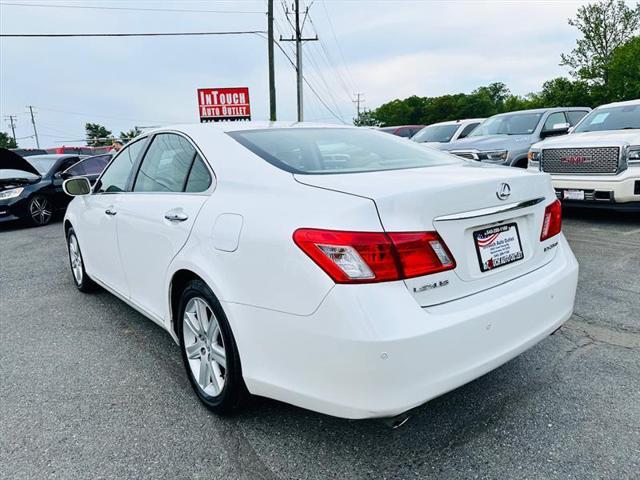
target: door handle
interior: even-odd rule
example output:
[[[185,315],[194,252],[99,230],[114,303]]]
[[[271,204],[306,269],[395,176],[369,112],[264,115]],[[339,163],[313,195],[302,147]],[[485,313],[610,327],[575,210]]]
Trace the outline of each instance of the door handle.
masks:
[[[185,221],[189,218],[187,214],[183,212],[179,212],[171,211],[172,212],[167,212],[164,216],[165,219],[171,221],[181,222]]]
[[[112,216],[115,216],[117,213],[118,212],[114,209],[110,207],[105,210],[105,214]]]

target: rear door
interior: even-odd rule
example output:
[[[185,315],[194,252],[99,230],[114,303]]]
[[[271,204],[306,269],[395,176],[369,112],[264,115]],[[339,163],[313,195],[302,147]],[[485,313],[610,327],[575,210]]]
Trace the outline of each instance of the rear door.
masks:
[[[153,137],[137,171],[131,190],[118,206],[118,241],[122,260],[130,289],[130,298],[137,305],[158,318],[162,318],[166,299],[164,288],[165,276],[168,265],[186,242],[199,211],[208,197],[213,186],[213,175],[190,140],[178,133],[159,133]]]

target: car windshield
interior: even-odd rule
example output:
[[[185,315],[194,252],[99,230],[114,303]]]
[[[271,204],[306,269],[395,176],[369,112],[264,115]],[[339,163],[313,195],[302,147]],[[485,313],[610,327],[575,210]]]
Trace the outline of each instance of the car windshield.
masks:
[[[640,104],[597,109],[593,111],[584,118],[574,130],[575,133],[595,131],[620,130],[625,129],[640,129]]]
[[[459,127],[459,124],[451,124],[449,125],[433,125],[424,128],[414,135],[411,139],[416,142],[422,143],[427,142],[437,142],[444,143],[449,142]]]
[[[42,175],[47,174],[56,162],[57,158],[29,157],[25,159]]]
[[[468,137],[473,137],[491,135],[528,135],[534,132],[543,114],[544,113],[516,113],[512,114],[500,115],[489,118],[479,125]]]
[[[294,173],[313,174],[354,173],[426,167],[439,165],[460,163],[459,159],[449,155],[421,147],[412,142],[368,129],[348,128],[288,128],[228,132],[230,136],[257,155],[280,169]]]

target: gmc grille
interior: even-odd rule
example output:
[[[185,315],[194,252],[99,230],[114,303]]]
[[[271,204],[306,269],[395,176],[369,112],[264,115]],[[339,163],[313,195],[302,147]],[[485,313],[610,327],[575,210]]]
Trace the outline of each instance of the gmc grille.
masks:
[[[587,147],[583,148],[543,149],[541,157],[541,169],[546,172],[564,174],[614,174],[618,172],[619,168],[619,159],[620,153],[618,147]]]

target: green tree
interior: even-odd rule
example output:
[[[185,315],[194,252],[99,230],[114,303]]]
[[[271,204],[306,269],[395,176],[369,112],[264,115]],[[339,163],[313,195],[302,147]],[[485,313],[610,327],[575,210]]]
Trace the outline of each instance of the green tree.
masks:
[[[17,148],[17,144],[15,140],[8,134],[4,132],[0,132],[0,148]]]
[[[584,80],[597,85],[607,85],[609,76],[609,66],[614,50],[628,41],[633,35],[638,33],[640,25],[640,2],[633,8],[628,6],[624,0],[600,0],[599,2],[586,5],[579,8],[575,19],[569,19],[568,23],[579,30],[582,36],[577,41],[576,47],[568,54],[561,54],[561,65],[570,67],[572,75],[577,79]]]
[[[539,108],[548,107],[567,106],[595,106],[595,102],[593,101],[591,89],[587,82],[580,80],[573,81],[564,77],[557,77],[544,83],[541,91],[530,96],[532,106]]]
[[[133,128],[125,132],[120,131],[120,139],[123,143],[127,143],[128,142],[139,135],[142,134],[142,130],[140,129],[136,126],[133,127]]]
[[[609,72],[609,76],[607,88],[608,97],[607,101],[619,101],[640,98],[640,36],[636,36],[625,44],[619,47],[614,51],[608,68]]]
[[[355,126],[380,126],[381,122],[380,122],[375,118],[370,110],[365,110],[360,113],[358,117],[355,118],[353,122]]]
[[[86,123],[85,126],[87,142],[88,146],[103,146],[110,145],[113,140],[112,136],[112,132],[105,127],[99,124],[95,123]]]

